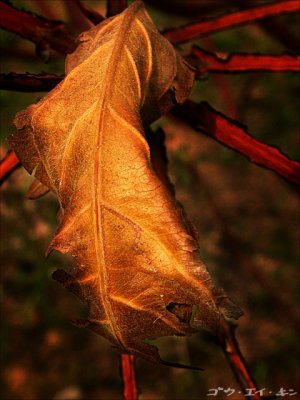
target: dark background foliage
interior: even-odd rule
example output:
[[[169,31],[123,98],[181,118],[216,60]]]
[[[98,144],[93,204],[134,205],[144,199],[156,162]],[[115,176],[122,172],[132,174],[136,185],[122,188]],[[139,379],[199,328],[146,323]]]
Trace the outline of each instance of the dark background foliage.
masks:
[[[165,128],[169,162],[169,172],[179,200],[200,232],[200,247],[202,256],[214,278],[242,308],[246,314],[239,321],[237,335],[245,358],[260,388],[275,392],[281,388],[299,390],[299,371],[298,367],[299,345],[297,326],[299,319],[299,274],[297,270],[299,259],[299,195],[295,187],[273,173],[250,163],[247,159],[189,128],[178,119],[168,116],[155,123]],[[60,399],[120,399],[122,395],[118,356],[106,341],[90,332],[73,327],[68,320],[86,312],[75,299],[50,278],[57,266],[67,268],[73,261],[56,253],[46,260],[43,254],[55,231],[58,204],[51,194],[34,202],[24,198],[31,179],[24,170],[19,169],[3,185],[2,196],[1,253],[1,358],[3,377],[1,398],[9,400]],[[299,125],[298,106],[299,76],[292,73],[265,73],[233,75],[209,75],[196,83],[191,96],[196,101],[206,100],[217,109],[247,125],[249,132],[262,141],[278,146],[292,158],[299,158]],[[141,360],[137,360],[137,378],[141,399],[205,399],[209,389],[220,387],[237,389],[230,399],[240,399],[239,388],[220,348],[212,336],[204,332],[191,338],[162,338],[157,341],[163,358],[203,367],[204,372],[175,369],[152,365]],[[297,35],[298,20],[295,15],[285,15],[216,34],[196,42],[208,50],[223,52],[260,52],[268,54],[279,54],[287,50],[293,50],[291,41],[284,41],[280,32],[287,31],[293,36]],[[4,30],[1,34],[1,46],[4,57],[1,62],[1,72],[63,73],[64,57],[54,52],[36,54],[35,45]],[[239,1],[149,1],[145,2],[150,15],[160,29],[181,24],[241,6]],[[55,0],[13,0],[14,6],[66,21],[75,34],[89,25],[71,1]],[[3,157],[7,149],[5,137],[13,131],[12,119],[16,112],[42,97],[43,93],[25,93],[2,91],[1,126],[2,143],[1,152]],[[105,14],[105,1],[94,0],[85,2]],[[187,51],[189,44],[178,48]]]

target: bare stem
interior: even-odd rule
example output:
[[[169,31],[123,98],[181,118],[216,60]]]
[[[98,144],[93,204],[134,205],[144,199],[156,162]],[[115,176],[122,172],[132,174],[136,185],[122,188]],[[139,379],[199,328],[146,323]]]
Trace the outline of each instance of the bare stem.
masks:
[[[9,151],[3,160],[1,160],[0,165],[0,186],[12,173],[12,172],[16,170],[21,164],[15,153],[13,151]]]
[[[71,53],[75,48],[75,41],[62,21],[52,21],[35,14],[27,12],[22,10],[18,10],[8,3],[0,2],[0,12],[1,18],[0,23],[0,27],[15,33],[26,39],[30,40],[39,46],[43,47],[47,46],[61,53]]]
[[[124,389],[123,392],[124,396],[124,400],[137,400],[137,395],[138,397],[137,390],[135,377],[134,356],[132,355],[126,354],[122,354],[121,357],[121,366]]]
[[[252,394],[251,398],[255,400],[260,400],[263,398],[260,394],[256,384],[249,370],[241,353],[234,331],[234,327],[228,323],[224,320],[220,320],[218,336],[219,342],[233,371],[237,381],[243,390],[245,395],[248,393],[248,389],[252,389]]]
[[[25,92],[29,92],[48,91],[54,88],[63,78],[63,76],[59,76],[52,74],[44,74],[38,75],[26,73],[27,74],[19,74],[11,72],[7,74],[3,73],[0,74],[0,89],[3,90],[18,91]]]
[[[197,46],[193,46],[192,54],[197,60],[197,71],[200,76],[208,72],[234,73],[259,71],[280,72],[300,72],[300,56],[295,56],[287,54],[278,55],[250,54],[244,54],[240,53],[227,55],[224,57],[205,50]]]
[[[207,19],[196,23],[187,25],[183,27],[167,30],[163,32],[164,36],[172,42],[175,43],[180,43],[198,38],[208,34],[256,21],[268,17],[280,14],[295,12],[300,11],[300,2],[297,0],[291,0],[287,1],[283,1],[276,3],[254,7],[244,10],[226,14],[219,17]]]
[[[95,10],[89,7],[85,4],[79,0],[75,0],[78,7],[85,17],[86,17],[95,25],[96,25],[101,22],[106,18],[103,16]]]
[[[205,102],[198,104],[188,99],[182,106],[177,107],[171,112],[176,116],[178,116],[197,131],[200,131],[226,146],[246,156],[249,160],[278,174],[290,182],[300,185],[300,163],[290,159],[277,148],[266,144],[252,137],[241,124],[218,112]]]

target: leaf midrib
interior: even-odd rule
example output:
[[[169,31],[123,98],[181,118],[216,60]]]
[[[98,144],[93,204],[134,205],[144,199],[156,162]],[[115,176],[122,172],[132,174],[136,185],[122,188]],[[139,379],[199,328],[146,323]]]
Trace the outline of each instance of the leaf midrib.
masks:
[[[130,12],[124,12],[122,23],[116,36],[116,41],[108,62],[108,68],[105,77],[105,83],[99,103],[99,126],[95,142],[94,165],[93,199],[94,209],[94,231],[96,260],[96,264],[98,269],[99,281],[99,292],[108,321],[110,321],[110,327],[114,336],[121,346],[125,349],[125,345],[117,325],[111,305],[109,297],[107,294],[108,278],[106,268],[104,235],[103,234],[103,217],[101,209],[100,196],[102,187],[99,183],[102,164],[102,142],[106,117],[107,99],[110,100],[115,83],[114,78],[114,74],[118,66],[118,62],[120,58],[122,48],[125,48],[125,42],[124,40],[125,34],[129,29],[133,21],[135,16],[142,6],[142,3],[138,2],[131,6]]]

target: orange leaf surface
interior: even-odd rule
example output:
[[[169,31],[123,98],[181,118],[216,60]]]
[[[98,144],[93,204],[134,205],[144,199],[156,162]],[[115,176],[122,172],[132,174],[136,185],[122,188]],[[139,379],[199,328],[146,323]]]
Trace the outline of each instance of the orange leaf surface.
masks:
[[[224,294],[222,290],[215,287],[205,267],[199,258],[198,246],[189,224],[169,190],[162,183],[152,167],[149,148],[144,136],[144,127],[169,110],[172,106],[185,100],[193,86],[194,71],[178,56],[170,43],[159,34],[145,10],[142,2],[136,1],[120,15],[109,19],[81,35],[79,47],[66,60],[66,78],[40,102],[17,114],[15,121],[17,132],[8,140],[27,170],[57,195],[61,208],[61,219],[57,232],[50,245],[48,253],[55,249],[75,257],[77,264],[70,273],[58,269],[53,276],[89,306],[89,320],[76,322],[80,326],[86,326],[105,337],[121,351],[138,355],[155,362],[160,361],[157,349],[146,341],[167,335],[184,335],[194,333],[200,328],[215,329],[222,313],[237,318],[241,313]]]

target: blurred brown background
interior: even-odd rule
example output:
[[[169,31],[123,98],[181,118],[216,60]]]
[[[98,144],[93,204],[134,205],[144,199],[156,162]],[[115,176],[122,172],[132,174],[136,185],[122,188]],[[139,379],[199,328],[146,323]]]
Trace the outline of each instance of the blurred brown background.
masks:
[[[170,175],[176,189],[177,196],[200,233],[200,246],[202,257],[214,278],[241,307],[246,314],[240,319],[237,335],[245,358],[260,388],[275,392],[281,388],[299,390],[299,342],[297,332],[299,320],[299,194],[294,187],[272,173],[250,163],[246,159],[170,117],[165,117],[154,125],[163,127],[166,133]],[[122,383],[119,373],[118,356],[105,340],[88,331],[73,327],[68,321],[83,314],[84,310],[74,297],[51,279],[51,273],[58,267],[68,268],[73,261],[56,253],[46,260],[43,254],[55,231],[58,206],[52,194],[33,202],[24,198],[32,178],[20,168],[7,181],[2,188],[1,249],[1,329],[2,399],[13,400],[81,400],[113,400],[122,398]],[[291,73],[253,73],[236,75],[210,75],[195,84],[191,97],[198,101],[205,100],[222,112],[248,125],[248,131],[261,140],[279,147],[292,158],[299,158],[299,121],[298,110],[299,76]],[[168,399],[204,399],[210,388],[229,387],[240,390],[220,348],[213,337],[204,332],[191,338],[165,338],[158,340],[161,355],[166,359],[205,368],[204,372],[181,370],[152,365],[141,360],[137,360],[137,376],[141,400]],[[295,15],[286,15],[212,35],[196,42],[207,50],[223,52],[258,52],[273,54],[296,50],[299,21]],[[160,29],[175,26],[207,16],[264,2],[258,1],[161,1],[145,1],[149,14]],[[47,63],[37,55],[33,44],[11,33],[1,31],[2,72],[63,73],[64,56],[52,52]],[[74,34],[90,26],[71,0],[12,0],[16,7],[34,11],[47,17],[67,21]],[[44,93],[25,93],[2,91],[1,126],[1,157],[7,152],[6,136],[13,131],[12,119],[16,112],[42,97]],[[92,0],[85,3],[105,14],[105,1]],[[240,395],[231,395],[229,399],[241,399]],[[189,44],[178,48],[187,52]]]

